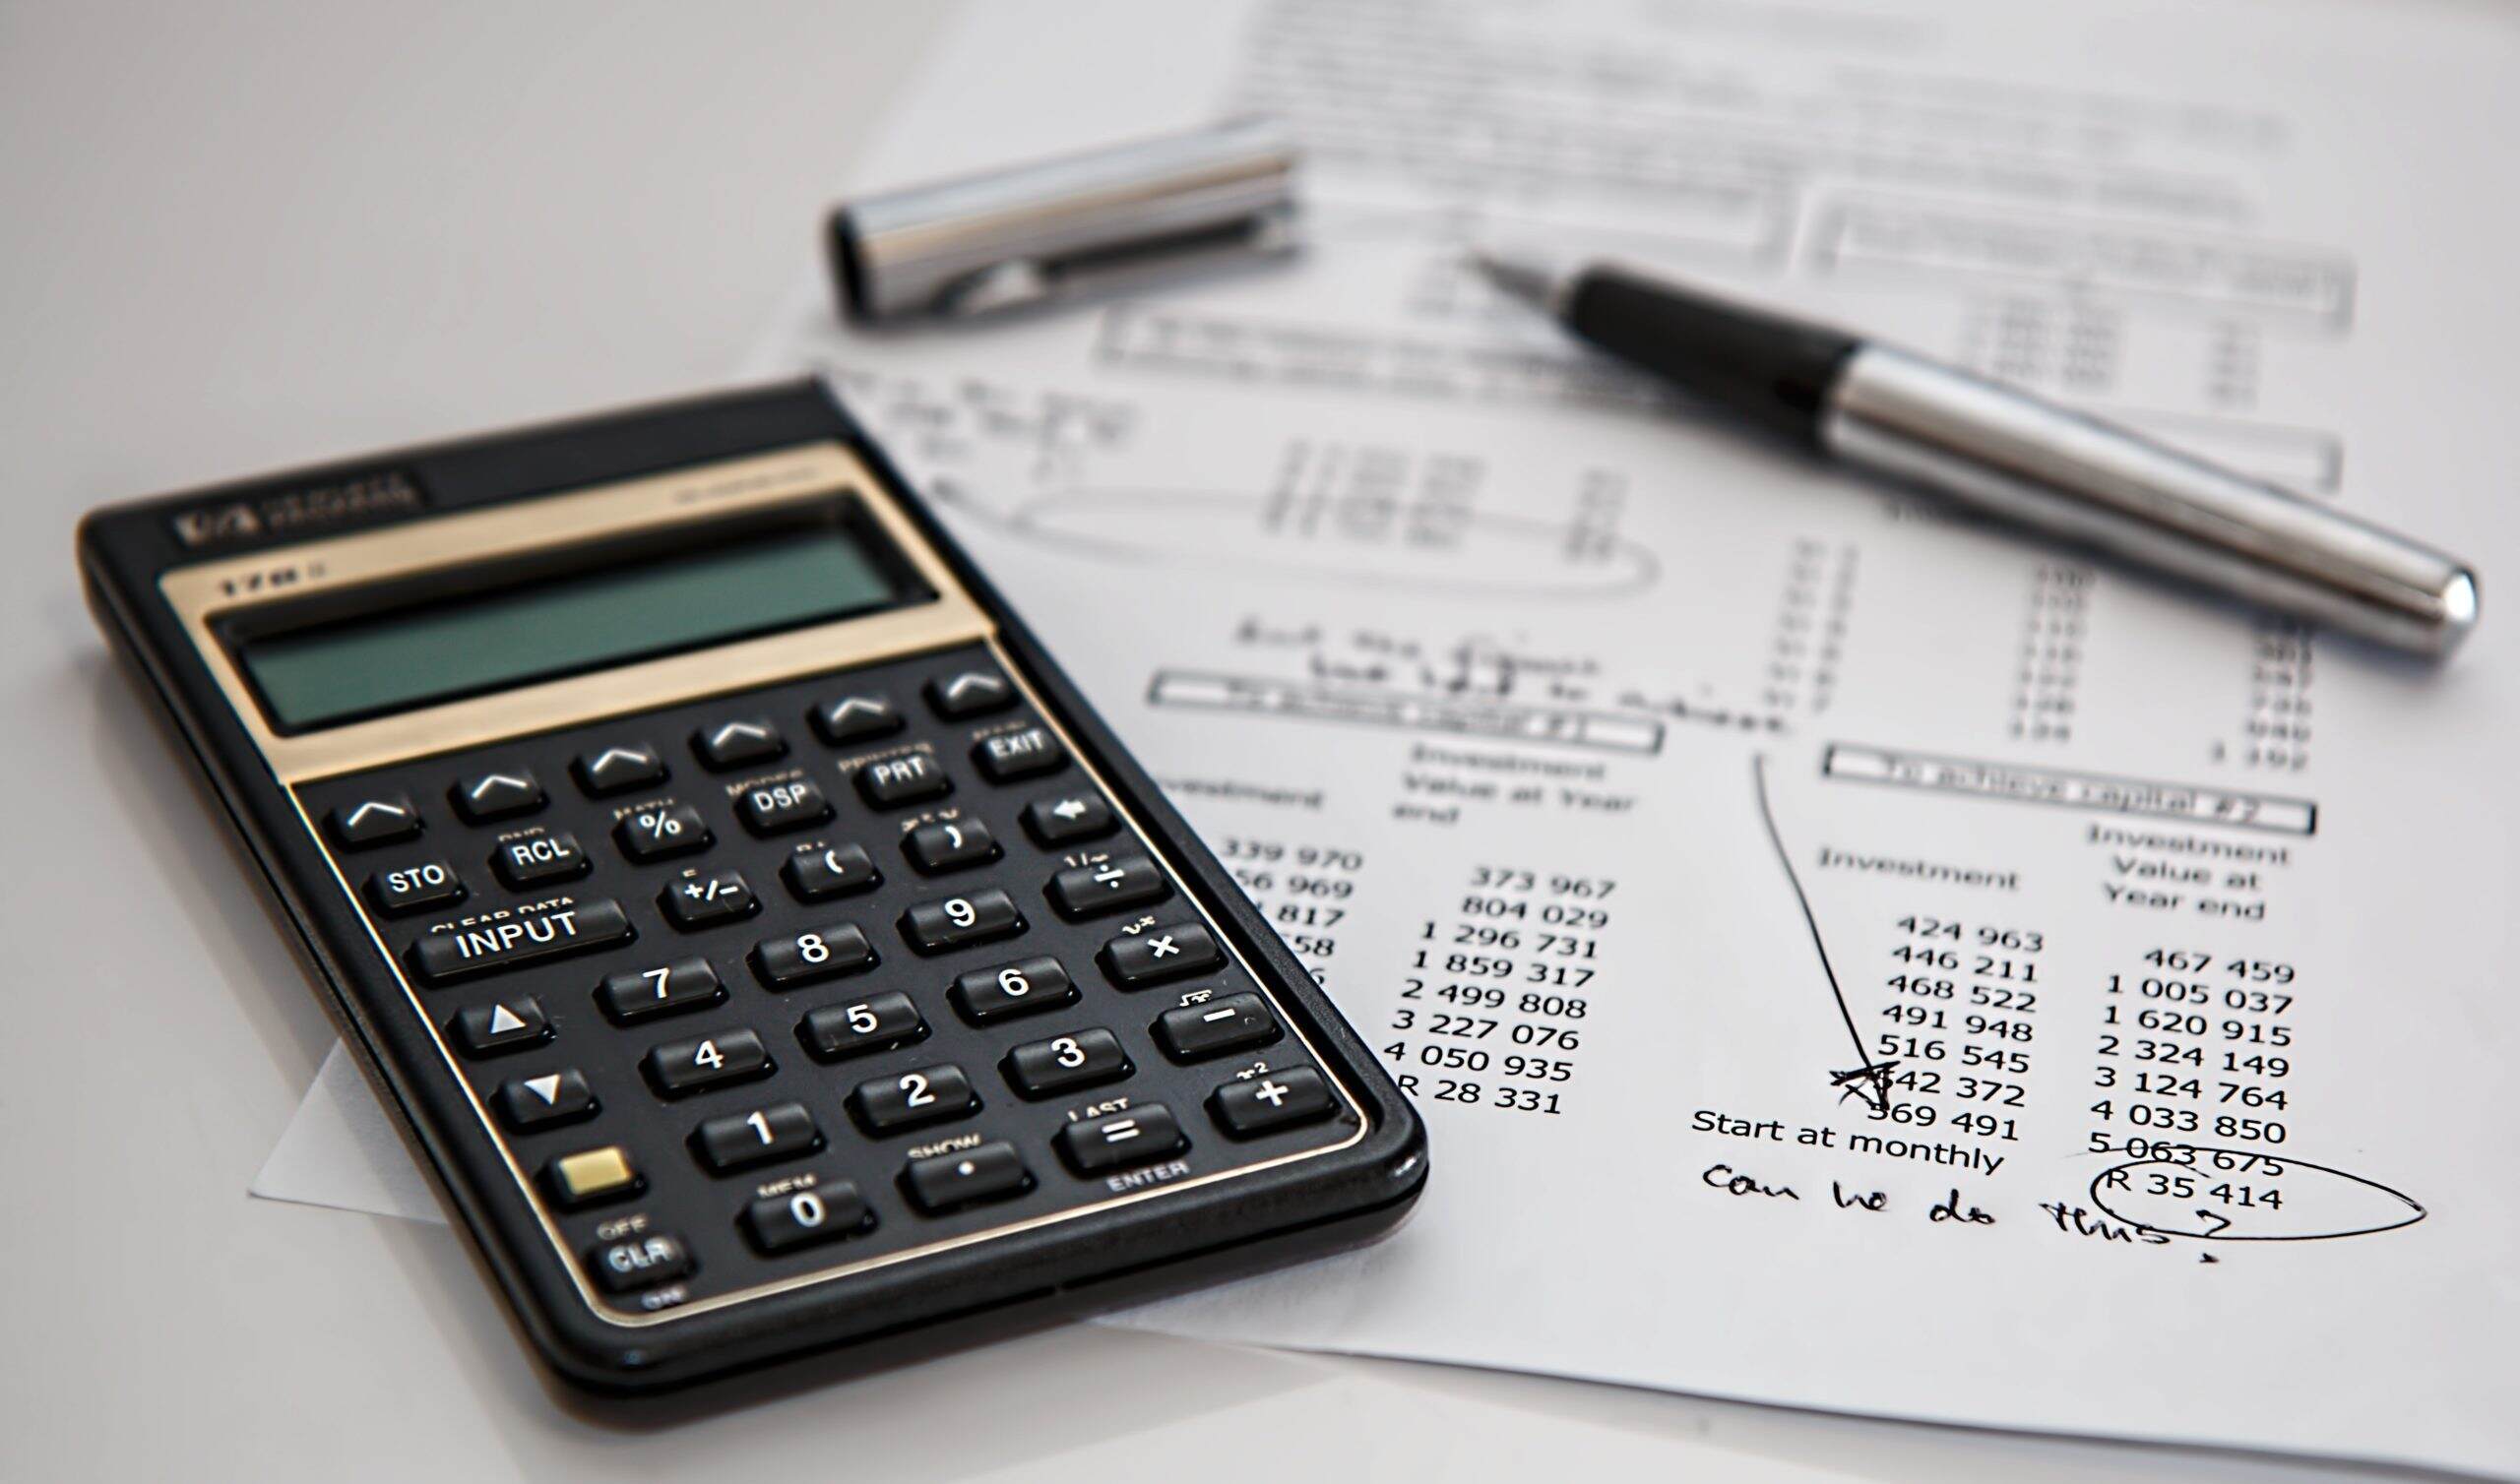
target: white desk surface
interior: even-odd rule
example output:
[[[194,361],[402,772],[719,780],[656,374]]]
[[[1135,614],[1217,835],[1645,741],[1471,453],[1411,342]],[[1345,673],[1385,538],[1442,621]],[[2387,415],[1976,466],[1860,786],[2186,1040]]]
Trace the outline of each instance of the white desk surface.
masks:
[[[309,460],[713,386],[816,248],[819,213],[944,15],[925,6],[312,3],[231,7],[86,3],[0,9],[0,444],[8,458],[0,545],[0,752],[10,780],[0,930],[9,1020],[0,1063],[1,1475],[13,1478],[605,1478],[679,1475],[944,1480],[1004,1472],[1041,1479],[1506,1476],[1544,1467],[1611,1476],[1746,1479],[1805,1468],[1880,1480],[2305,1478],[2348,1473],[2244,1457],[2021,1439],[1806,1414],[1525,1377],[1219,1347],[1077,1327],[835,1388],[777,1378],[705,1401],[595,1409],[554,1390],[528,1361],[458,1239],[439,1227],[249,1200],[245,1192],[333,1036],[231,848],[81,606],[70,556],[73,522],[90,505]]]

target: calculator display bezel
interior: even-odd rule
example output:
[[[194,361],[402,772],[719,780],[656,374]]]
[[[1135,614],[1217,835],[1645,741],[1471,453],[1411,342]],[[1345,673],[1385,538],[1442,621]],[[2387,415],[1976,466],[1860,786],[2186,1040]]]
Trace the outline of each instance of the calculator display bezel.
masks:
[[[558,1265],[590,1314],[606,1326],[631,1331],[683,1322],[773,1296],[1332,1155],[1356,1147],[1379,1130],[1375,1106],[1341,1075],[1344,1059],[1328,1054],[1207,900],[1194,890],[1186,899],[1328,1081],[1355,1127],[1341,1141],[755,1285],[651,1313],[615,1308],[588,1280],[544,1193],[504,1137],[346,869],[307,810],[297,785],[374,768],[959,645],[982,643],[1122,819],[1176,881],[1201,879],[1141,817],[1005,644],[997,624],[855,452],[837,442],[805,445],[239,557],[168,569],[158,585],[236,716],[280,781],[296,820],[408,1003],[538,1223]],[[418,580],[461,564],[548,556],[574,543],[617,540],[834,498],[854,498],[906,560],[934,599],[292,735],[272,729],[220,628],[253,608]]]
[[[289,784],[835,668],[987,639],[995,626],[852,452],[836,442],[788,449],[170,570],[161,575],[158,588],[276,778]],[[285,734],[273,726],[220,630],[259,609],[403,585],[473,564],[528,561],[592,543],[662,535],[829,500],[837,494],[854,499],[933,599],[552,679],[316,730]]]

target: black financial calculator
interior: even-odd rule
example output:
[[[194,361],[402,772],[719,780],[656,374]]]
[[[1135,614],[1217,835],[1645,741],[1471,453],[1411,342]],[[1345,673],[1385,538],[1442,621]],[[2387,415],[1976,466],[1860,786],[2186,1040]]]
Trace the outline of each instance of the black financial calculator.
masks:
[[[95,512],[80,530],[80,558],[97,615],[164,706],[308,955],[344,1032],[539,1349],[562,1375],[606,1390],[658,1388],[807,1350],[850,1345],[868,1363],[1354,1244],[1398,1223],[1426,1176],[1422,1126],[1371,1054],[994,588],[827,393],[806,382],[430,447]]]

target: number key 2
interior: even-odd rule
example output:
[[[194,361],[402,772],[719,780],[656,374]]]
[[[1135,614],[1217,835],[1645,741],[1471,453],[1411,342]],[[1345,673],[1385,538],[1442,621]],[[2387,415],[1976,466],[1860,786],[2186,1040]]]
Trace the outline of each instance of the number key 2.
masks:
[[[852,1115],[869,1134],[878,1136],[963,1116],[977,1109],[978,1100],[969,1080],[960,1068],[948,1063],[863,1082],[849,1094],[848,1103]]]

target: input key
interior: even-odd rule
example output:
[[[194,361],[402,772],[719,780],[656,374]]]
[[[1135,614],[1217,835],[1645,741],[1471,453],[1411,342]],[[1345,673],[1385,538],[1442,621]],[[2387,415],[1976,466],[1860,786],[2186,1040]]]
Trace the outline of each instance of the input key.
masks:
[[[603,898],[538,909],[449,928],[422,936],[410,946],[406,960],[430,984],[443,984],[513,968],[526,963],[553,959],[628,941],[634,935],[628,919],[616,901]]]

